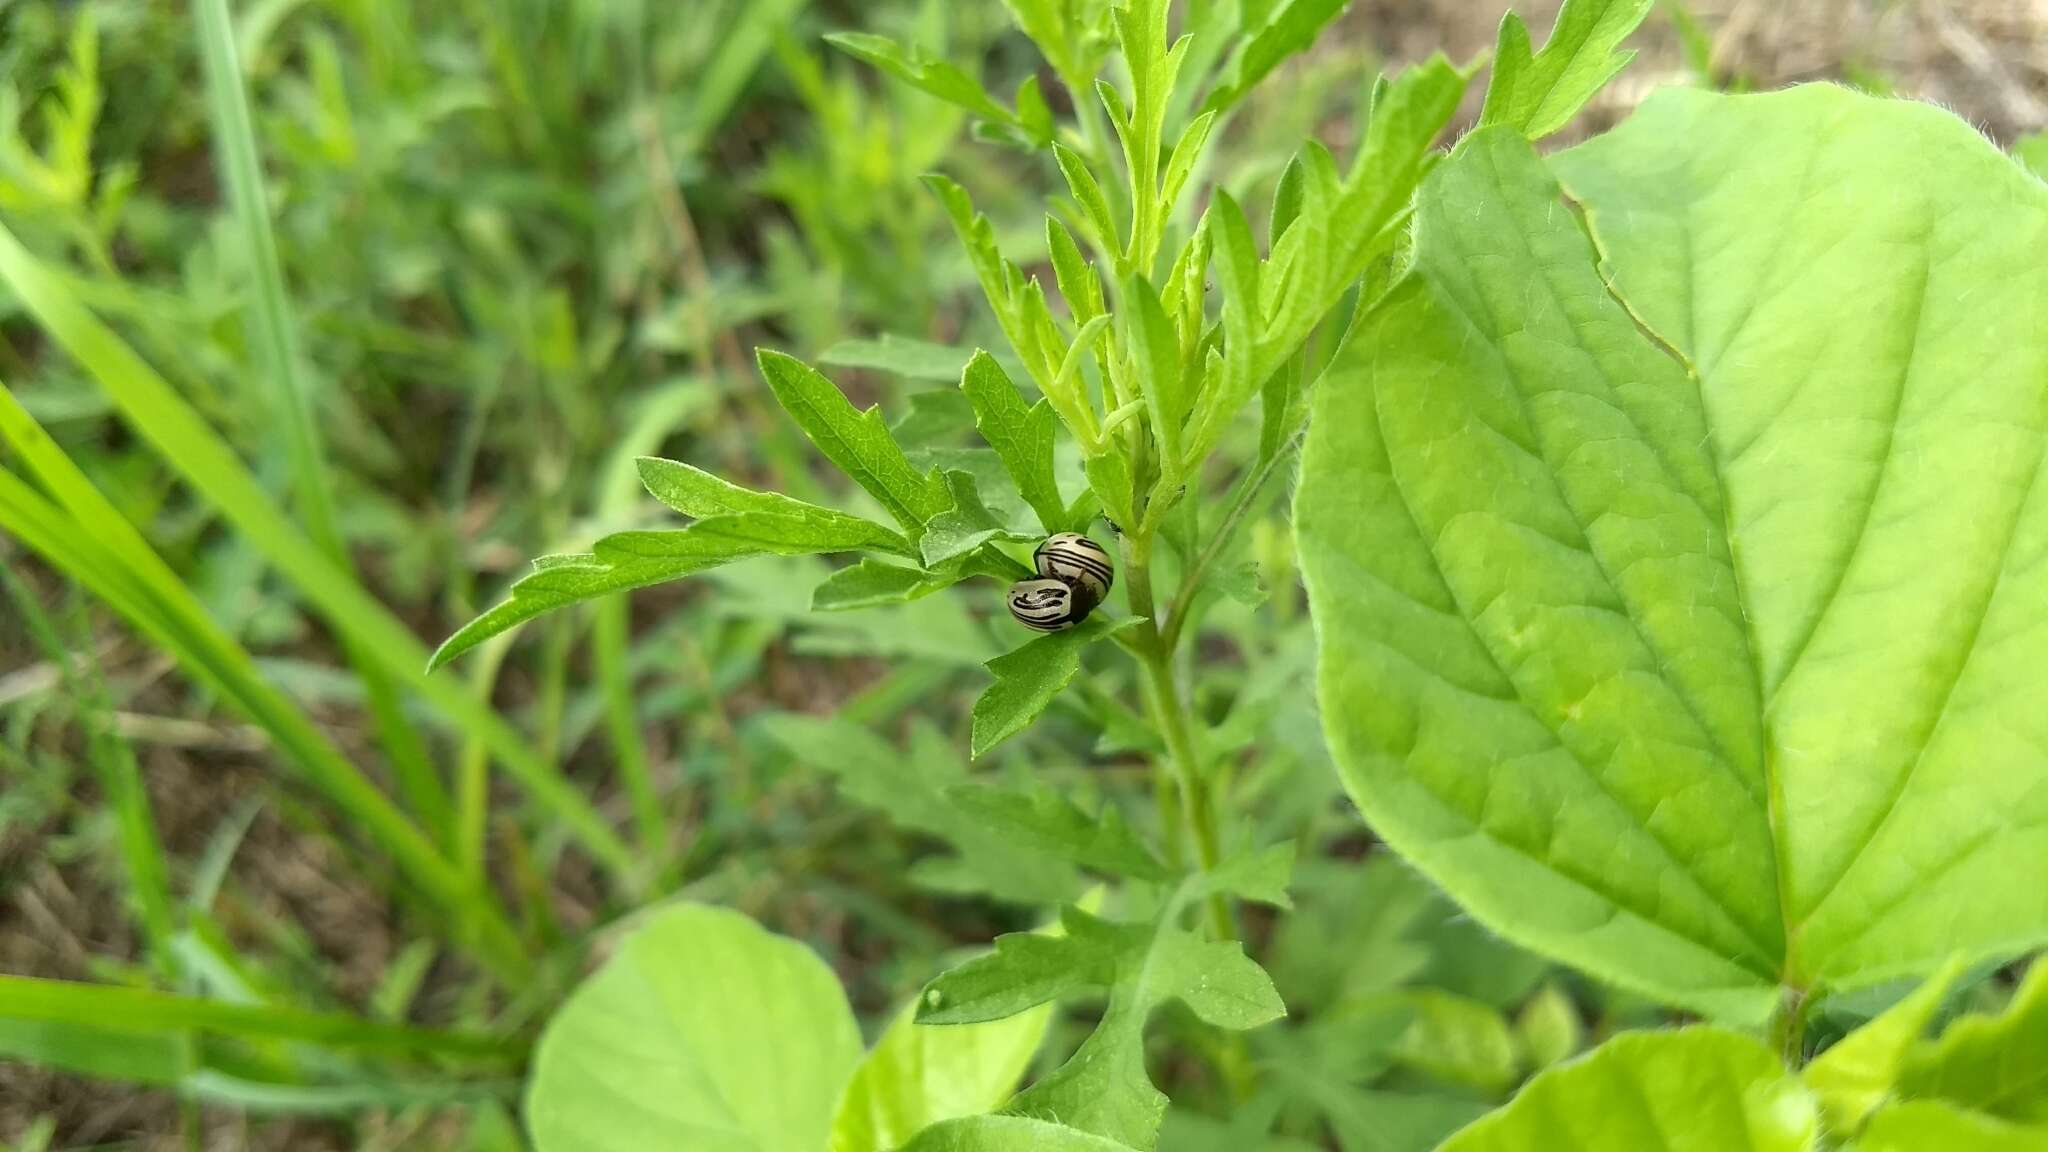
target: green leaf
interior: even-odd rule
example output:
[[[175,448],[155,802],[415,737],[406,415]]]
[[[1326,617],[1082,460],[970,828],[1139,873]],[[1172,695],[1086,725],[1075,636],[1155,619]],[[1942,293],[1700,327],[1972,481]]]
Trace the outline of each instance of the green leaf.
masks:
[[[913,538],[920,534],[926,522],[951,506],[943,486],[935,479],[915,472],[892,437],[877,407],[858,412],[832,382],[794,357],[764,349],[756,354],[760,369],[779,402],[823,454],[878,501]]]
[[[2048,532],[2048,505],[2031,500],[2048,379],[2048,350],[2018,338],[2043,326],[2044,270],[2019,253],[2048,234],[2048,193],[1946,113],[1817,87],[1739,101],[1690,92],[1659,95],[1624,128],[1554,161],[1587,213],[1582,220],[1523,138],[1504,128],[1480,129],[1430,177],[1419,202],[1413,269],[1361,323],[1318,389],[1296,520],[1322,651],[1320,690],[1326,731],[1346,782],[1379,833],[1503,936],[1648,995],[1753,1022],[1770,1012],[1780,984],[1852,988],[1927,970],[1953,952],[1977,960],[2048,938],[2048,908],[2001,879],[2048,867],[2048,772],[2034,751],[2041,666],[2002,642],[2048,622],[2048,568],[2030,563]]]
[[[1570,998],[1554,984],[1546,984],[1521,1010],[1515,1024],[1516,1035],[1530,1067],[1540,1070],[1568,1059],[1579,1051],[1584,1042],[1585,1028],[1577,1007]]]
[[[1282,909],[1294,907],[1288,890],[1292,882],[1296,855],[1296,845],[1289,840],[1265,848],[1241,852],[1221,861],[1207,872],[1189,880],[1190,887],[1196,897],[1221,894]]]
[[[1054,471],[1054,415],[1049,402],[1043,399],[1027,408],[1016,387],[991,355],[977,350],[961,377],[960,388],[974,407],[976,429],[995,452],[1048,533],[1065,529],[1065,506],[1060,497]]]
[[[2014,156],[2022,165],[2044,181],[2048,181],[2048,131],[2024,137],[2017,141],[2014,147]]]
[[[1953,961],[1901,1001],[1830,1048],[1802,1069],[1802,1077],[1819,1101],[1832,1130],[1852,1133],[1894,1091],[1903,1062],[1921,1041],[1963,966]]]
[[[1221,111],[1237,103],[1262,79],[1287,58],[1309,49],[1322,29],[1349,6],[1351,0],[1287,0],[1237,51],[1227,69],[1228,79],[1212,91],[1202,107],[1209,111]]]
[[[1533,1152],[1540,1149],[1571,1149],[1575,1152],[1809,1152],[1817,1147],[1819,1121],[1815,1102],[1767,1049],[1748,1036],[1697,1026],[1674,1031],[1626,1033],[1581,1060],[1554,1068],[1532,1079],[1510,1104],[1484,1117],[1445,1142],[1438,1152]]]
[[[1484,1004],[1434,989],[1418,988],[1398,994],[1398,1002],[1410,1012],[1410,1024],[1397,1040],[1390,1054],[1397,1064],[1444,1081],[1469,1087],[1489,1095],[1498,1095],[1512,1084],[1519,1073],[1519,1058],[1508,1022],[1498,1011]]]
[[[842,32],[826,34],[825,41],[921,90],[957,106],[993,124],[1013,129],[1021,139],[1043,142],[1047,137],[1036,137],[1019,117],[989,94],[979,82],[951,62],[931,56],[915,45],[904,46],[881,36],[864,33]]]
[[[901,1152],[1126,1152],[1126,1146],[1074,1128],[1026,1117],[993,1115],[953,1120],[931,1127],[903,1148]]]
[[[1121,240],[1106,195],[1082,156],[1063,145],[1054,144],[1056,160],[1083,219],[1095,234],[1095,240],[1107,251],[1116,252],[1121,250]]]
[[[1139,275],[1124,278],[1121,287],[1126,346],[1130,349],[1140,398],[1145,401],[1161,462],[1177,482],[1181,450],[1182,429],[1194,397],[1193,382],[1184,374],[1179,338],[1151,283]]]
[[[1135,497],[1129,463],[1118,446],[1113,445],[1102,454],[1085,459],[1083,463],[1084,472],[1104,512],[1121,533],[1126,526],[1135,529],[1133,501]]]
[[[2048,1152],[2048,1128],[2016,1125],[1960,1109],[1940,1101],[1912,1101],[1883,1108],[1871,1120],[1852,1146],[1855,1152],[2041,1152]]]
[[[933,835],[955,849],[958,862],[948,862],[942,873],[1003,901],[1027,904],[1052,904],[1072,899],[1081,887],[1079,878],[1069,866],[994,835],[980,816],[954,801],[949,791],[968,782],[966,767],[948,741],[927,727],[915,727],[907,754],[852,721],[781,714],[763,720],[765,732],[806,766],[832,773],[843,795],[887,815],[893,824]]]
[[[813,590],[811,608],[817,611],[835,611],[873,607],[913,600],[955,583],[957,578],[864,557],[859,563],[837,569]]]
[[[525,1112],[537,1152],[641,1152],[655,1148],[727,1147],[800,1150],[826,1148],[837,1103],[863,1057],[859,1029],[834,974],[807,946],[768,932],[738,912],[684,903],[653,913],[597,973],[578,988],[548,1025],[535,1056]]]
[[[724,517],[719,526],[743,522],[781,526],[833,547],[813,550],[872,548],[908,554],[908,545],[899,534],[867,520],[779,494],[746,489],[689,465],[656,457],[640,457],[635,461],[639,477],[649,493],[672,510],[702,520]]]
[[[826,365],[886,372],[912,380],[951,382],[959,377],[961,366],[970,356],[968,350],[884,332],[877,340],[844,340],[829,347],[817,358]]]
[[[1022,791],[970,783],[949,789],[946,797],[959,808],[975,817],[1004,842],[1018,843],[1097,872],[1155,882],[1171,879],[1173,875],[1138,837],[1115,804],[1105,802],[1099,814],[1090,814],[1059,792],[1046,787]]]
[[[963,557],[993,540],[1002,539],[1021,541],[1033,538],[1029,533],[1013,531],[982,502],[973,474],[953,469],[943,474],[952,507],[930,520],[919,543],[925,565],[934,568]]]
[[[917,1024],[914,1006],[900,1012],[855,1072],[834,1118],[828,1152],[893,1152],[935,1123],[991,1112],[1010,1098],[1041,1042],[1051,1018],[1051,1005],[1004,1019],[974,1025],[932,1026]]]
[[[1981,1113],[2012,1120],[2048,1123],[2048,965],[2036,961],[2005,1011],[1994,1016],[1972,1015],[1955,1020],[1936,1041],[1921,1044],[1906,1055],[1897,1079],[1900,1093],[1913,1098],[1938,1098]]]
[[[1499,30],[1493,69],[1481,117],[1481,125],[1505,125],[1533,140],[1548,136],[1568,124],[1588,102],[1633,59],[1634,53],[1615,50],[1651,11],[1655,0],[1566,0],[1544,48],[1532,55],[1529,33],[1519,16],[1511,11],[1504,16]]]
[[[918,1018],[931,1024],[998,1019],[1088,987],[1108,988],[1110,1001],[1098,1026],[1069,1061],[1019,1095],[1004,1111],[1018,1116],[1056,1116],[1064,1123],[1141,1150],[1152,1148],[1166,1103],[1145,1072],[1143,1032],[1151,1011],[1176,998],[1205,1023],[1240,1031],[1280,1018],[1286,1012],[1267,975],[1233,942],[1206,941],[1173,925],[1186,896],[1185,889],[1153,924],[1122,924],[1099,919],[1074,907],[1063,912],[1064,937],[1014,933],[996,938],[996,951],[944,974],[927,987]]]
[[[1068,630],[1043,636],[988,662],[987,667],[997,678],[977,699],[972,712],[971,751],[976,760],[1025,727],[1043,712],[1079,671],[1082,651],[1089,645],[1137,623],[1131,619],[1110,623],[1098,615]]]

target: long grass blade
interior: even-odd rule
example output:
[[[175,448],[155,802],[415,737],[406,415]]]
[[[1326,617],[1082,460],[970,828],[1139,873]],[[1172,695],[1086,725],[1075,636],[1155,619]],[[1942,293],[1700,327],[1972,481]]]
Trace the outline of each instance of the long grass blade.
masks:
[[[390,611],[327,560],[274,504],[240,460],[160,375],[97,318],[6,229],[0,226],[0,276],[48,334],[100,382],[132,428],[219,510],[314,606],[330,626],[374,655],[397,678],[460,728],[475,732],[514,779],[632,894],[642,886],[641,868],[616,831],[523,737],[458,680],[427,675],[428,650]],[[43,476],[43,483],[80,521],[112,530],[124,552],[147,546],[65,458],[58,477]]]
[[[516,1039],[479,1033],[429,1029],[372,1020],[356,1016],[263,1005],[236,1004],[127,987],[0,975],[0,1019],[86,1026],[106,1032],[137,1036],[190,1035],[208,1034],[251,1040],[278,1040],[323,1047],[338,1051],[441,1057],[487,1067],[513,1067],[523,1059],[526,1046]]]
[[[89,529],[10,472],[0,468],[0,526],[123,615],[158,647],[178,658],[196,680],[236,705],[270,736],[315,787],[434,903],[451,912],[450,937],[473,952],[500,977],[517,982],[529,966],[517,937],[496,906],[455,870],[389,800],[346,759],[306,716],[258,675],[251,657],[210,620],[191,593],[173,580],[166,584],[103,543],[108,525],[98,522]],[[0,433],[35,467],[38,461],[21,445],[41,443],[57,451],[9,393],[0,388]],[[161,559],[146,551],[148,561],[161,568]]]
[[[231,19],[225,0],[197,0],[197,26],[218,165],[225,183],[254,291],[250,293],[250,334],[274,404],[282,419],[292,469],[295,503],[314,542],[343,574],[356,575],[338,527],[321,442],[311,418],[301,352],[279,261]],[[425,744],[404,713],[400,696],[387,672],[353,638],[342,636],[344,648],[363,683],[370,710],[402,794],[416,814],[445,838],[451,825],[447,791],[431,762]]]

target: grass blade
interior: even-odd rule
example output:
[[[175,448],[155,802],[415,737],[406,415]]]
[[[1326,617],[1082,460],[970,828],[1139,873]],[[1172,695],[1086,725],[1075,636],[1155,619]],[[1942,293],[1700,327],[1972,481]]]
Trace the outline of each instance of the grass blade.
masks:
[[[517,981],[528,965],[518,939],[494,904],[456,871],[390,801],[290,701],[260,677],[250,656],[207,616],[203,608],[20,407],[11,393],[0,389],[0,433],[48,486],[67,489],[59,496],[90,501],[105,514],[87,521],[75,519],[12,473],[0,468],[0,530],[7,531],[117,610],[158,647],[177,658],[197,680],[234,703],[270,736],[306,778],[434,903],[451,912],[450,936],[471,949],[499,976]]]
[[[295,502],[313,540],[341,572],[355,576],[343,537],[338,530],[321,443],[311,418],[301,356],[279,260],[231,20],[225,0],[197,0],[197,24],[217,161],[229,198],[251,281],[249,333],[276,409],[282,418],[292,471]],[[419,735],[405,715],[392,679],[354,639],[343,635],[343,645],[364,686],[370,710],[402,794],[416,814],[445,838],[452,819],[446,790]]]
[[[631,851],[595,808],[527,745],[528,741],[457,680],[427,676],[428,649],[390,611],[324,557],[276,506],[234,453],[155,370],[94,315],[5,228],[0,226],[0,277],[50,336],[99,381],[137,435],[146,441],[222,514],[312,603],[331,628],[373,655],[398,682],[412,688],[448,720],[482,739],[508,773],[602,865],[631,892],[640,887],[640,869]],[[80,521],[116,535],[121,551],[148,548],[65,458],[58,477],[42,480]],[[176,581],[158,560],[161,578]]]
[[[82,1026],[133,1037],[217,1035],[247,1040],[279,1040],[350,1052],[439,1057],[487,1067],[515,1067],[524,1057],[525,1045],[515,1039],[476,1033],[425,1029],[353,1016],[263,1005],[235,1004],[126,987],[0,975],[0,1020]]]

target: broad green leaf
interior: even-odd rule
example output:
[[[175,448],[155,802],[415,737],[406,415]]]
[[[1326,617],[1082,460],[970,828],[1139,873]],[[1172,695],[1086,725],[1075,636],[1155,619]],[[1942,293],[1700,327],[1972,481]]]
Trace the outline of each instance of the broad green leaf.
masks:
[[[549,1024],[536,1052],[526,1103],[527,1123],[538,1152],[641,1152],[656,1148],[815,1150],[826,1148],[837,1103],[863,1057],[859,1029],[834,974],[807,946],[768,932],[740,913],[708,906],[683,904],[652,914],[599,970],[576,990]]]
[[[966,768],[948,741],[925,728],[915,729],[907,754],[853,721],[780,714],[764,720],[765,732],[806,766],[832,773],[844,795],[888,815],[893,824],[939,837],[958,853],[957,863],[942,872],[996,898],[1024,904],[1051,904],[1074,898],[1081,883],[1072,868],[995,835],[977,813],[955,802],[949,791],[968,782]]]
[[[1286,0],[1235,54],[1227,70],[1227,79],[1210,93],[1204,104],[1205,111],[1221,111],[1237,103],[1262,79],[1287,58],[1310,48],[1321,29],[1349,7],[1350,0]]]
[[[1898,1080],[1899,1093],[1908,1097],[1941,1099],[1978,1112],[2013,1120],[2048,1124],[2048,965],[2036,961],[2005,1011],[1995,1016],[1971,1015],[1955,1020],[1936,1041],[1924,1043],[1906,1055]]]
[[[1802,1078],[1817,1098],[1832,1130],[1852,1133],[1897,1088],[1901,1066],[1922,1039],[1954,981],[1961,973],[1962,965],[1952,962],[1896,1005],[1829,1048],[1802,1070]]]
[[[1551,1069],[1530,1081],[1511,1103],[1467,1127],[1442,1145],[1438,1152],[1709,1152],[1807,1152],[1816,1148],[1820,1122],[1814,1101],[1768,1050],[1749,1036],[1702,1027],[1671,1031],[1626,1033],[1580,1060]]]
[[[1532,54],[1528,30],[1518,14],[1508,11],[1500,24],[1491,77],[1481,118],[1481,125],[1505,125],[1533,140],[1548,136],[1568,124],[1588,102],[1634,58],[1634,51],[1617,51],[1618,46],[1641,22],[1654,6],[1654,0],[1566,0],[1544,48]]]
[[[2006,880],[2048,866],[2048,718],[2024,702],[2044,681],[2023,640],[2048,623],[2048,570],[2033,561],[2048,544],[2048,487],[2037,486],[2048,346],[2030,337],[2048,323],[2048,266],[2030,256],[2048,242],[2048,188],[2020,172],[1962,121],[1934,107],[1811,85],[1752,102],[1678,90],[1657,98],[1619,132],[1562,158],[1559,174],[1587,207],[1623,298],[1694,366],[1719,469],[1759,680],[1776,809],[1783,814],[1779,867],[1793,981],[1847,987],[1926,972],[1953,953],[1967,961],[2012,953],[2048,939],[2048,901]],[[1715,255],[1694,264],[1673,243]]]
[[[951,382],[958,379],[962,366],[970,357],[968,350],[884,332],[877,340],[845,340],[831,346],[819,355],[819,362],[830,366],[856,368],[887,372],[907,379],[937,382]]]
[[[1400,993],[1397,999],[1410,1013],[1409,1025],[1396,1041],[1390,1053],[1397,1064],[1444,1081],[1464,1085],[1495,1096],[1513,1083],[1519,1071],[1519,1058],[1509,1023],[1499,1011],[1481,1003],[1434,989],[1420,988]]]
[[[811,606],[816,611],[833,611],[873,607],[912,600],[948,586],[956,581],[952,577],[864,557],[859,563],[837,569],[813,590]]]
[[[2044,181],[2048,181],[2048,133],[2036,133],[2018,140],[2014,148],[2014,156],[2022,165]]]
[[[988,662],[987,668],[997,678],[977,699],[972,712],[971,753],[977,759],[1001,742],[1018,733],[1044,711],[1079,671],[1081,655],[1085,647],[1136,623],[1131,618],[1111,623],[1097,615],[1066,631],[1045,635]]]
[[[1485,1105],[1463,1095],[1350,1090],[1325,1094],[1320,1101],[1342,1152],[1429,1152],[1439,1146],[1445,1138],[1485,1114]]]
[[[2048,1152],[2048,1127],[2018,1125],[1961,1109],[1939,1101],[1912,1101],[1880,1109],[1852,1145],[1854,1152]]]
[[[757,353],[760,370],[782,406],[826,457],[882,504],[913,538],[919,534],[926,522],[950,506],[942,483],[914,471],[893,439],[877,407],[858,412],[832,382],[795,358],[765,349]]]
[[[1061,1122],[1142,1150],[1152,1148],[1167,1101],[1146,1075],[1143,1030],[1153,1010],[1177,999],[1202,1020],[1221,1029],[1246,1030],[1282,1017],[1286,1011],[1266,974],[1233,942],[1206,941],[1173,924],[1187,896],[1184,889],[1153,924],[1114,923],[1070,907],[1062,915],[1065,937],[1018,934],[997,937],[996,951],[948,972],[928,986],[918,1016],[927,1023],[973,1022],[1001,1018],[1088,987],[1108,988],[1110,1001],[1099,1024],[1068,1062],[1021,1093],[1004,1111],[1021,1116],[1058,1117]]]
[[[915,1006],[900,1012],[855,1072],[835,1115],[828,1152],[894,1152],[934,1123],[991,1112],[1009,1099],[1039,1046],[1051,1017],[1051,1005],[1004,1019],[971,1025],[936,1026],[917,1024]]]
[[[2022,254],[2048,236],[2048,192],[1939,110],[1817,87],[1740,100],[1687,92],[1659,95],[1624,128],[1555,160],[1583,221],[1524,140],[1504,128],[1481,129],[1429,178],[1416,226],[1415,267],[1362,323],[1321,386],[1296,517],[1319,632],[1325,726],[1349,787],[1381,834],[1502,935],[1647,994],[1741,1020],[1768,1013],[1778,985],[1854,987],[1927,970],[1953,952],[1978,960],[2048,938],[2048,904],[2001,879],[2047,866],[2048,766],[2032,751],[2048,734],[2024,701],[2041,679],[2017,638],[2048,624],[2048,508],[2032,498],[2048,350],[2018,335],[2041,328],[2047,271]]]
[[[775,493],[749,490],[681,462],[643,456],[634,463],[647,491],[672,510],[704,521],[716,519],[717,523],[701,530],[699,535],[744,536],[750,529],[783,543],[763,550],[782,552],[792,545],[816,544],[802,551],[848,550],[869,548],[907,555],[911,549],[900,534],[861,518]]]
[[[959,386],[974,408],[976,429],[995,452],[1048,533],[1065,529],[1066,510],[1057,486],[1054,471],[1054,415],[1049,402],[1043,399],[1027,408],[1016,387],[991,355],[977,350],[961,377]]]
[[[1062,793],[1046,787],[1024,791],[970,783],[949,788],[946,799],[984,824],[992,834],[1007,843],[1019,843],[1093,871],[1156,882],[1168,880],[1173,876],[1136,834],[1115,804],[1106,802],[1098,814],[1090,814]]]
[[[1126,1146],[1081,1130],[1042,1120],[1016,1116],[993,1115],[952,1120],[932,1127],[903,1148],[901,1152],[1127,1152]]]
[[[1219,862],[1207,872],[1191,878],[1188,883],[1197,898],[1220,893],[1282,909],[1293,908],[1289,889],[1293,881],[1297,847],[1292,841],[1285,841],[1260,849],[1241,852]]]

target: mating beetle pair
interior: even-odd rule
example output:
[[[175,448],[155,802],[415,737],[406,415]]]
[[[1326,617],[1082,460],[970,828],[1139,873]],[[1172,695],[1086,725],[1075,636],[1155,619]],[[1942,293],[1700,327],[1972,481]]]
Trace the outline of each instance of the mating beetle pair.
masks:
[[[1034,565],[1039,577],[1015,582],[1006,595],[1011,613],[1024,626],[1040,632],[1058,632],[1081,622],[1108,595],[1115,574],[1109,552],[1081,533],[1065,532],[1051,535],[1034,552]]]

